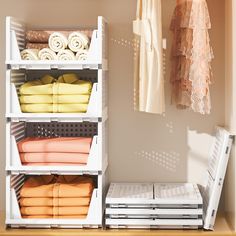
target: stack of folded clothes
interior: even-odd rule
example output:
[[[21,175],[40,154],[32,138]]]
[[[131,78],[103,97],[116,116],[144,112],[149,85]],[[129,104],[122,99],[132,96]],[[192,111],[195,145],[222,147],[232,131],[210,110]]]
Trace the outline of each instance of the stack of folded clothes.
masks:
[[[78,30],[72,31],[66,31],[30,30],[26,32],[26,48],[21,52],[21,56],[23,60],[86,60],[88,55],[88,50],[90,45],[90,41],[92,34],[92,30],[76,31]]]
[[[35,80],[27,82],[20,87],[20,98],[21,108],[22,112],[35,113],[86,113],[89,101],[92,88],[92,83],[89,81],[80,80],[76,74],[65,74],[56,79],[50,75],[46,75],[40,79]]]
[[[90,151],[92,139],[91,137],[68,137],[48,138],[34,137],[30,137],[24,139],[17,143],[19,154],[20,152],[20,158],[23,165],[34,165],[38,166],[51,165],[55,166],[64,165],[87,165],[88,158]]]
[[[89,177],[83,176],[56,176],[50,175],[48,176],[33,176],[28,178],[25,182],[21,189],[20,194],[20,206],[21,214],[23,218],[60,218],[64,219],[69,218],[73,219],[74,218],[81,219],[86,218],[87,214],[88,214],[89,206],[92,194],[94,188],[93,179]]]

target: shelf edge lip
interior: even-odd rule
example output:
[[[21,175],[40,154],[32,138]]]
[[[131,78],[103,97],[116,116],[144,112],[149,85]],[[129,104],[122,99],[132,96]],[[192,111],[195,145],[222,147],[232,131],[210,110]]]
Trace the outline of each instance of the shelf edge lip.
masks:
[[[14,70],[14,69],[18,69],[37,70],[37,69],[46,70],[53,69],[58,70],[73,69],[82,70],[86,69],[95,70],[103,69],[101,70],[107,71],[108,69],[107,59],[102,61],[86,61],[82,62],[74,61],[68,61],[67,63],[58,61],[5,61],[5,65],[9,67]]]

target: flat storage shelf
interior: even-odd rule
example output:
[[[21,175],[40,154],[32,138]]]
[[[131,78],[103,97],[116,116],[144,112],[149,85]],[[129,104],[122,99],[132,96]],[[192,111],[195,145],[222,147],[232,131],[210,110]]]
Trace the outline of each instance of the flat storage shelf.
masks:
[[[65,71],[68,73],[76,73],[80,79],[89,81],[93,82],[93,85],[87,111],[86,113],[22,113],[19,100],[19,88],[23,83],[34,79],[47,74],[58,76],[64,74],[65,72],[51,71],[47,72],[43,71],[36,71],[14,70],[7,70],[6,77],[6,90],[8,95],[6,101],[6,117],[11,119],[13,121],[21,121],[25,120],[34,122],[35,121],[62,121],[66,122],[73,121],[90,121],[94,122],[99,121],[105,121],[108,115],[107,86],[107,72],[101,70],[95,71],[88,70],[74,71]]]
[[[107,69],[107,54],[106,50],[107,36],[107,22],[103,17],[99,16],[97,25],[93,32],[89,50],[87,60],[83,61],[46,61],[36,60],[38,61],[31,60],[29,61],[21,59],[20,51],[24,49],[26,41],[25,37],[25,33],[27,28],[27,24],[18,19],[11,17],[6,17],[6,63],[10,69],[26,69],[30,70],[39,69],[45,70],[54,69],[58,69],[62,70],[66,69]]]
[[[8,122],[6,130],[6,141],[7,145],[6,156],[6,170],[14,174],[77,174],[75,175],[86,174],[95,175],[104,173],[106,169],[108,164],[107,141],[106,137],[107,127],[107,122],[91,123],[92,122],[72,123],[63,123],[45,122],[41,123],[31,122]],[[22,165],[20,158],[19,152],[17,146],[17,142],[27,137],[93,137],[90,151],[86,165],[61,166],[36,166]]]
[[[87,217],[84,219],[28,219],[30,218],[25,219],[21,217],[19,202],[20,197],[19,193],[25,179],[25,175],[8,175],[6,179],[6,184],[7,188],[6,195],[7,202],[6,203],[6,212],[7,212],[5,221],[6,225],[13,228],[17,228],[21,227],[30,228],[97,228],[102,226],[102,214],[103,210],[102,196],[102,192],[104,188],[104,176],[100,175],[95,177],[97,187],[93,191],[88,213]]]

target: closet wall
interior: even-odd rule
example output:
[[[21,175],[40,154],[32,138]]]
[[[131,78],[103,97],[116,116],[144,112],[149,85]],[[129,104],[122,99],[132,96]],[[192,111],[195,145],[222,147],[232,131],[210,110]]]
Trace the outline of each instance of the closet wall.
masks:
[[[170,95],[169,74],[170,70],[169,55],[171,43],[171,34],[169,30],[170,19],[175,5],[175,0],[163,0],[163,28],[164,36],[167,40],[166,63],[166,114],[162,116],[133,112],[133,78],[132,21],[135,17],[136,7],[136,0],[59,0],[42,1],[30,0],[21,0],[20,5],[18,0],[3,0],[0,9],[0,46],[1,50],[0,59],[0,85],[2,89],[0,95],[0,130],[4,130],[5,95],[3,91],[5,82],[4,65],[5,56],[4,51],[5,40],[4,36],[5,28],[5,16],[9,15],[21,18],[34,27],[40,26],[43,28],[48,26],[63,27],[83,25],[87,26],[96,25],[97,16],[102,15],[108,19],[109,23],[109,138],[109,173],[110,181],[145,181],[166,182],[187,181],[203,183],[207,164],[207,156],[214,126],[218,124],[224,124],[225,119],[224,106],[225,89],[224,27],[225,1],[219,0],[208,0],[212,23],[212,29],[210,33],[215,56],[213,63],[214,81],[212,88],[212,113],[208,116],[204,116],[187,111],[180,111],[170,104]],[[5,164],[4,147],[4,132],[0,132],[0,140],[1,160],[0,164],[1,200],[0,209],[4,209],[4,187],[3,180]]]
[[[235,43],[232,42],[236,42],[236,4],[234,0],[226,0],[225,11],[226,18],[225,23],[225,46],[226,58],[225,63],[226,67],[225,70],[226,86],[225,95],[226,93],[225,100],[225,115],[226,113],[225,121],[226,125],[232,133],[236,134],[236,110],[235,106],[236,98],[235,96],[236,92],[236,83],[235,79],[236,73],[236,63],[235,59],[236,51]],[[225,199],[228,199],[225,202],[225,208],[227,215],[228,220],[235,230],[236,226],[235,212],[236,208],[235,202],[236,192],[236,180],[235,171],[236,165],[235,161],[236,147],[234,142],[231,153],[231,157],[229,161],[225,187],[224,191],[225,195]]]

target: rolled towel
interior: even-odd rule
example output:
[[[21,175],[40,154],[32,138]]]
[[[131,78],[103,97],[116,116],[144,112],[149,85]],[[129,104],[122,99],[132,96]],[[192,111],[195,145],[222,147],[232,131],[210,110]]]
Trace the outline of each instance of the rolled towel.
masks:
[[[48,48],[48,44],[46,43],[27,43],[26,45],[26,49],[39,49],[40,50],[44,48]]]
[[[22,51],[21,50],[21,54],[22,60],[39,60],[38,54],[39,50],[37,49],[26,49]]]
[[[70,34],[68,38],[68,46],[73,52],[77,52],[84,49],[88,49],[89,47],[89,38],[84,33],[80,32],[74,32]]]
[[[57,56],[55,52],[49,48],[45,48],[41,50],[40,50],[38,54],[40,60],[57,60]]]
[[[63,34],[59,32],[55,32],[51,34],[49,38],[49,43],[48,41],[50,49],[54,51],[55,52],[59,52],[61,50],[66,48],[68,44],[68,42],[67,37]]]
[[[53,32],[42,30],[30,30],[26,32],[26,39],[28,42],[35,43],[47,43],[50,35]]]
[[[72,51],[68,49],[63,49],[65,50],[60,50],[57,55],[58,60],[66,61],[71,60],[75,60],[75,56],[73,52]]]
[[[77,52],[76,55],[76,60],[80,60],[78,61],[82,60],[83,62],[83,60],[87,60],[88,54],[88,50],[81,50]]]

